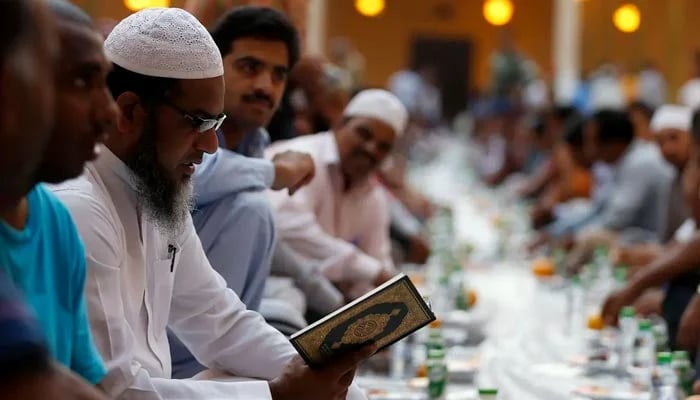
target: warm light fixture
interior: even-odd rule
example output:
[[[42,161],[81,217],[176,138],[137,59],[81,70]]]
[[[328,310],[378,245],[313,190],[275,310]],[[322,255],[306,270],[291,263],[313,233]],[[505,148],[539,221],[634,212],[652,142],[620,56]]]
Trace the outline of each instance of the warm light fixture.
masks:
[[[514,7],[511,0],[486,0],[483,4],[483,14],[486,20],[491,24],[497,26],[507,25],[511,20],[514,12]]]
[[[641,14],[639,9],[636,5],[627,3],[621,6],[614,11],[613,16],[613,22],[616,28],[625,33],[631,33],[637,31],[641,22]]]
[[[154,7],[170,7],[170,0],[124,0],[125,6],[130,10],[135,12],[141,10],[145,8]]]
[[[369,17],[373,17],[377,16],[382,13],[385,8],[385,0],[355,0],[355,7],[358,13],[365,16]]]

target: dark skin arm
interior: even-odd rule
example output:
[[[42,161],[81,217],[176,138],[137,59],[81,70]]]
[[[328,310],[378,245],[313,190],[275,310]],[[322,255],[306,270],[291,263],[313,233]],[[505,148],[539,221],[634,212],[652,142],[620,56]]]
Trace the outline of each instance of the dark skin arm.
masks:
[[[617,291],[610,295],[603,306],[603,316],[607,324],[614,325],[617,321],[617,317],[621,308],[632,303],[647,289],[661,285],[685,273],[695,270],[700,262],[700,233],[696,233],[685,245],[675,246],[655,260],[631,279],[624,288]]]

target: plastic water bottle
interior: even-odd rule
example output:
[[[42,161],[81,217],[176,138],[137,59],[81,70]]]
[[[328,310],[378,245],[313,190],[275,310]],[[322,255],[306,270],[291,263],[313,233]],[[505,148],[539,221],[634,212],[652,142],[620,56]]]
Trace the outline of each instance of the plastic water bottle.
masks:
[[[426,348],[428,353],[432,350],[444,350],[445,344],[442,331],[442,325],[441,320],[437,319],[429,324],[428,337],[426,344]]]
[[[694,373],[687,351],[674,351],[672,357],[672,367],[676,374],[678,381],[680,390],[683,397],[684,398],[693,394],[693,389],[692,391]]]
[[[498,389],[494,388],[479,388],[478,392],[479,396],[479,400],[497,400],[498,398]]]
[[[593,261],[595,273],[594,282],[594,290],[598,296],[607,296],[612,290],[614,286],[614,281],[613,277],[612,264],[609,257],[609,253],[607,247],[603,246],[599,246],[595,249],[594,254]]]
[[[406,368],[407,348],[406,339],[397,342],[390,347],[390,353],[391,357],[390,362],[390,375],[392,379],[401,379],[405,378]]]
[[[430,400],[440,400],[445,399],[448,376],[447,367],[445,359],[445,351],[442,349],[433,349],[428,351],[427,369],[428,379],[428,395]]]
[[[573,276],[569,287],[568,296],[568,312],[569,318],[567,326],[570,336],[575,337],[579,336],[580,332],[583,332],[584,324],[584,310],[585,294],[582,285],[581,280],[579,276]]]
[[[666,322],[662,319],[658,317],[652,320],[652,331],[654,334],[656,346],[656,352],[664,352],[669,351],[668,330]]]
[[[662,352],[657,354],[657,374],[658,384],[657,384],[652,398],[656,400],[680,400],[680,396],[678,390],[678,380],[675,372],[672,366],[672,354],[667,352]]]
[[[618,367],[618,373],[622,375],[627,375],[631,367],[635,340],[637,331],[637,322],[635,316],[635,312],[634,308],[629,306],[622,309],[618,318],[619,324],[618,351],[619,360]]]
[[[647,319],[643,319],[639,321],[638,330],[636,337],[634,363],[635,368],[634,370],[633,385],[640,390],[645,391],[649,390],[651,387],[652,376],[655,364],[656,347],[651,321]]]

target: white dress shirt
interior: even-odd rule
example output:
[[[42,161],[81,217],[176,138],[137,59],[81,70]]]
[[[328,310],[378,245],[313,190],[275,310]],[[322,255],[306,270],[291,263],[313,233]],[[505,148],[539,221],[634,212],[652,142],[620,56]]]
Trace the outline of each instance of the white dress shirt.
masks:
[[[104,148],[99,159],[86,167],[85,173],[79,178],[54,187],[55,194],[67,204],[84,240],[87,254],[88,276],[86,284],[86,297],[93,336],[109,371],[103,383],[110,397],[124,399],[271,399],[267,381],[278,376],[286,364],[296,353],[285,337],[267,325],[257,313],[246,310],[244,305],[209,264],[191,221],[187,221],[183,234],[170,240],[158,231],[154,225],[139,214],[136,196],[127,167],[108,148]],[[171,379],[171,362],[166,327],[170,327],[203,365],[239,377],[248,377],[246,381],[224,382]],[[348,398],[366,398],[354,386]]]
[[[268,192],[276,212],[278,231],[282,239],[302,256],[321,263],[320,269],[327,278],[333,282],[350,284],[350,288],[347,294],[351,297],[358,297],[373,288],[373,281],[383,269],[393,270],[389,234],[389,209],[386,194],[374,177],[346,191],[344,185],[336,141],[332,132],[326,132],[274,144],[267,150],[268,156],[287,150],[306,152],[313,157],[316,167],[316,174],[310,183],[291,196],[284,192]]]

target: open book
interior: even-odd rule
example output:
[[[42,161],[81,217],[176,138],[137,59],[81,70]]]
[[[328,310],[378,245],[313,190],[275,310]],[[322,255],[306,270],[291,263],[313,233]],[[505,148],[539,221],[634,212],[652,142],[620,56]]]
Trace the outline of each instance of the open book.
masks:
[[[404,274],[400,274],[354,301],[312,324],[291,336],[291,342],[310,367],[318,367],[340,354],[353,350],[370,343],[375,342],[380,350],[407,336],[435,320],[435,316],[408,277]]]

